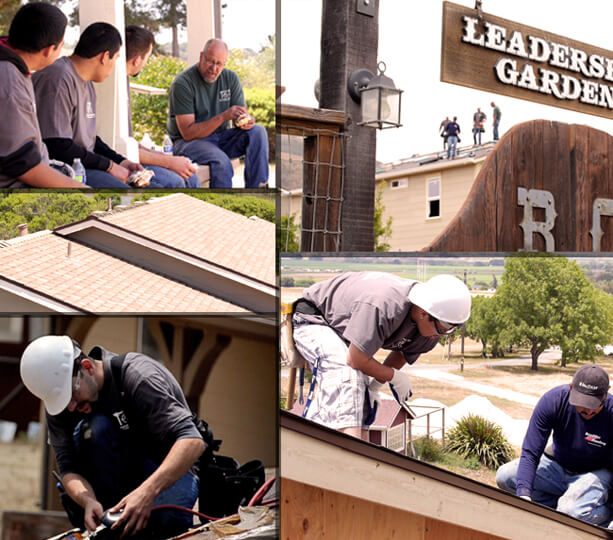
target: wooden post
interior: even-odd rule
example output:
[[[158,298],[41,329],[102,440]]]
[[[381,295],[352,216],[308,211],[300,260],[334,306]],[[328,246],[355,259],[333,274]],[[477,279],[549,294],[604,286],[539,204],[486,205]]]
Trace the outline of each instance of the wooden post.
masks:
[[[187,33],[188,37],[187,41],[188,65],[193,65],[199,61],[200,53],[203,49],[205,42],[209,39],[215,37],[220,37],[220,33],[216,27],[215,6],[218,3],[213,0],[187,0]],[[227,45],[232,48],[232,43]]]
[[[378,2],[374,1],[373,15],[357,12],[363,1],[339,2],[335,0],[323,0],[322,9],[321,54],[320,68],[321,108],[346,111],[345,131],[349,138],[345,141],[346,147],[343,192],[344,199],[341,218],[341,251],[374,251],[374,216],[376,129],[356,126],[361,120],[360,105],[354,102],[347,92],[347,79],[355,69],[367,69],[376,74],[378,41]]]

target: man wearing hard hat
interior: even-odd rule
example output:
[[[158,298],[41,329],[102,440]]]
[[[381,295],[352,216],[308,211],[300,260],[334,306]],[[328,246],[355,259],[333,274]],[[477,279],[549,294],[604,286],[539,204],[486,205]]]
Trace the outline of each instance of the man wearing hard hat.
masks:
[[[170,372],[158,362],[140,353],[115,354],[95,346],[87,356],[69,336],[43,336],[30,343],[21,357],[20,372],[25,386],[44,402],[49,438],[54,450],[65,492],[83,509],[73,513],[75,505],[69,500],[69,516],[91,531],[99,525],[104,509],[121,513],[118,527],[123,527],[125,537],[145,529],[149,520],[157,532],[173,536],[188,529],[192,522],[190,513],[150,512],[154,505],[171,504],[192,508],[198,495],[196,461],[205,449],[205,444],[195,423],[180,386]]]
[[[469,319],[471,303],[470,293],[463,282],[451,275],[439,275],[423,283],[380,272],[348,272],[311,286],[303,291],[303,297],[295,302],[293,316],[293,337],[297,349],[313,369],[313,381],[303,415],[307,418],[357,437],[367,438],[363,427],[373,422],[378,406],[378,394],[381,387],[387,382],[394,396],[402,405],[412,394],[410,379],[401,369],[406,364],[413,364],[421,354],[434,348],[442,336],[451,333]],[[380,348],[391,351],[382,364],[373,357]]]

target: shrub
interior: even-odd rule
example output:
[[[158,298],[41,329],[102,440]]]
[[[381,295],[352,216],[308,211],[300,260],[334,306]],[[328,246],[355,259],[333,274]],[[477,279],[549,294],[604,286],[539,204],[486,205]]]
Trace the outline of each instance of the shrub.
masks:
[[[277,229],[276,235],[277,237],[277,249],[281,252],[299,252],[300,248],[298,236],[300,232],[300,227],[294,222],[295,216],[287,217],[289,216],[281,216],[281,222]]]
[[[490,469],[496,469],[501,465],[513,459],[513,449],[502,433],[502,428],[496,424],[478,415],[469,414],[461,419],[456,426],[449,431],[446,450],[454,452],[466,458],[471,457],[475,458]]]
[[[157,95],[153,96],[132,92],[132,117],[134,136],[139,141],[147,131],[156,144],[161,145],[165,134],[168,114],[168,95]],[[156,55],[152,55],[141,72],[134,80],[138,83],[168,90],[175,77],[186,68],[187,64],[178,58]]]
[[[423,461],[430,462],[440,462],[443,458],[443,451],[440,443],[437,441],[429,437],[424,437],[414,441],[413,444],[417,458]],[[410,447],[409,449],[409,455],[410,453]]]
[[[266,129],[269,146],[269,162],[274,162],[276,149],[275,124],[275,115],[276,109],[274,88],[244,88],[245,101],[249,112],[255,119],[257,123],[261,125]]]

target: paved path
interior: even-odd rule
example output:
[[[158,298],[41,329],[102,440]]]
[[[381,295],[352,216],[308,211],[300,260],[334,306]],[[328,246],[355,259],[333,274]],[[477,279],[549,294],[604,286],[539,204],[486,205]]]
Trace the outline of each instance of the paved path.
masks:
[[[481,394],[495,396],[526,405],[535,406],[538,400],[538,397],[498,387],[493,385],[473,382],[461,376],[450,373],[441,370],[412,367],[405,371],[412,377],[420,377],[456,386]]]
[[[495,396],[534,407],[539,398],[534,396],[507,389],[501,388],[491,384],[473,382],[459,375],[447,372],[452,369],[458,369],[458,363],[451,363],[439,365],[417,364],[410,367],[403,368],[411,377],[420,377],[460,387],[481,394]],[[478,367],[531,365],[531,358],[528,354],[520,357],[509,359],[485,361],[480,363],[473,363],[465,364],[464,369],[467,370]],[[539,364],[552,364],[561,358],[561,351],[549,349],[541,354],[539,358]]]
[[[479,383],[468,380],[460,375],[449,373],[450,370],[457,370],[459,362],[454,362],[443,364],[422,364],[418,362],[412,366],[406,366],[402,369],[411,377],[419,377],[456,386],[484,395],[489,395],[498,397],[534,407],[539,398],[534,396],[508,389],[501,388],[492,384]],[[466,363],[463,369],[468,370],[479,367],[531,365],[531,358],[528,354],[520,357],[508,359],[484,361],[477,363]],[[539,356],[539,364],[551,364],[560,359],[562,353],[558,350],[548,349]],[[289,376],[289,368],[282,368],[282,375]]]

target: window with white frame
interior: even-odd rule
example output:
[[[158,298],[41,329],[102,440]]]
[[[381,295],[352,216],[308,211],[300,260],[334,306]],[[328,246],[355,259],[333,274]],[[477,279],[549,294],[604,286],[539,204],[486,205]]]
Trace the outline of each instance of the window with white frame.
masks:
[[[391,188],[393,189],[400,188],[404,188],[408,187],[408,179],[403,179],[391,180]]]
[[[426,180],[426,192],[427,206],[426,210],[428,219],[435,218],[439,218],[441,215],[440,201],[441,197],[441,183],[440,178],[432,178]]]

